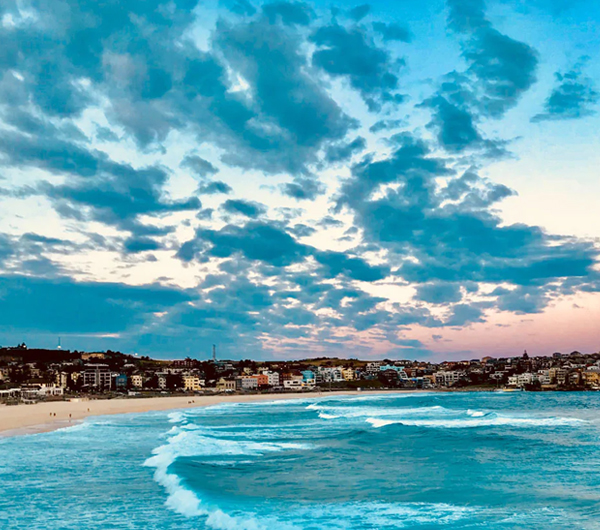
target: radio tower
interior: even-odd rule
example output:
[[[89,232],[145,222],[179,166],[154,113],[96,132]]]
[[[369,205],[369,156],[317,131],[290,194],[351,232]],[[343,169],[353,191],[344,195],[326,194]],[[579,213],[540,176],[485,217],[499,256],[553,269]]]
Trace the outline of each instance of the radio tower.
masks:
[[[217,359],[216,354],[216,345],[213,344],[212,349],[212,357],[213,363],[216,363]]]
[[[58,350],[62,349],[61,343],[61,339],[62,338],[58,337],[58,342],[57,349],[60,349]]]

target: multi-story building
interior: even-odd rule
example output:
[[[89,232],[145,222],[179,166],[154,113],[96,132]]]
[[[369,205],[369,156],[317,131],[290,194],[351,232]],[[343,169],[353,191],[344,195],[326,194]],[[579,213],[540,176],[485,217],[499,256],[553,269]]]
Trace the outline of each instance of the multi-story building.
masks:
[[[459,371],[440,371],[435,373],[435,377],[436,385],[449,387],[455,384],[462,379],[466,378],[466,373]]]
[[[63,389],[68,387],[70,383],[70,377],[68,373],[66,372],[57,372],[56,375],[56,384]]]
[[[600,372],[596,371],[587,371],[582,374],[584,383],[588,386],[594,388],[600,388]]]
[[[302,372],[303,385],[302,386],[304,387],[311,388],[315,386],[316,384],[316,380],[315,373],[311,370],[306,370]]]
[[[112,374],[107,364],[96,364],[94,365],[87,365],[85,369],[82,373],[83,381],[83,386],[92,387],[98,389],[110,389],[112,381]]]
[[[285,389],[294,390],[299,390],[303,388],[304,381],[304,377],[302,375],[294,374],[284,374],[283,385]]]
[[[279,387],[280,385],[280,375],[278,372],[270,371],[263,371],[263,375],[266,375],[268,379],[267,382],[268,386],[273,387]]]
[[[128,378],[126,374],[114,374],[114,385],[113,385],[116,390],[120,390],[122,391],[126,389],[128,384]]]
[[[204,380],[200,379],[198,375],[188,374],[183,376],[183,382],[185,391],[201,391],[204,385]]]
[[[381,365],[380,368],[380,372],[385,372],[389,370],[395,371],[397,374],[399,380],[404,381],[408,381],[409,377],[404,368],[405,367],[401,367],[393,365]]]
[[[229,392],[237,390],[236,389],[236,380],[232,379],[220,378],[216,385],[217,391],[225,392]]]
[[[143,387],[144,379],[142,375],[140,374],[133,374],[131,377],[131,385],[136,388],[141,388]]]
[[[352,368],[344,368],[342,371],[342,377],[343,377],[345,381],[352,381],[356,379],[356,371]]]
[[[166,390],[167,388],[167,378],[169,374],[165,372],[158,372],[157,374],[156,372],[158,387],[161,390]]]
[[[366,365],[365,372],[369,375],[375,375],[379,374],[380,370],[380,366],[384,363],[380,361],[376,361],[374,362],[370,362]]]
[[[538,370],[537,374],[538,380],[539,381],[541,385],[551,385],[552,383],[550,372],[549,370]]]
[[[257,387],[260,388],[265,388],[269,386],[269,379],[268,375],[264,374],[257,374],[252,377],[256,377],[257,381]]]
[[[258,378],[255,376],[240,376],[236,378],[237,388],[241,390],[247,391],[258,390]]]

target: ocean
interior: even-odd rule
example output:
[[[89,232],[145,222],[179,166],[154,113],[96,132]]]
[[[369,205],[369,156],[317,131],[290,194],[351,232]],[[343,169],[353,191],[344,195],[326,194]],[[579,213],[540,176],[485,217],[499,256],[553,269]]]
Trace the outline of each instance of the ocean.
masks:
[[[114,529],[196,530],[325,529],[511,529],[600,529],[600,393],[464,393],[415,393],[351,396],[330,396],[284,401],[230,404],[186,410],[90,418],[83,423],[54,432],[0,439],[0,526],[1,530]]]

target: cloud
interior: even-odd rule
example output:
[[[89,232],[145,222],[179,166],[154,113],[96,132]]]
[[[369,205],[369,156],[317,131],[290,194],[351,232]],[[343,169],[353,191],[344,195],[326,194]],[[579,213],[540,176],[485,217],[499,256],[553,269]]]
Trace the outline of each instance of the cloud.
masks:
[[[150,251],[158,250],[162,248],[160,244],[155,240],[151,238],[147,237],[131,237],[126,240],[123,245],[124,249],[127,253],[138,253]]]
[[[371,282],[384,279],[391,272],[387,266],[373,266],[369,264],[361,258],[355,257],[350,257],[344,253],[329,251],[325,252],[317,250],[314,254],[316,260],[325,267],[328,277],[335,277],[343,273],[350,278],[361,281]]]
[[[315,15],[311,7],[302,2],[290,2],[281,1],[265,4],[262,9],[272,24],[279,19],[286,25],[295,25],[308,26]]]
[[[422,284],[417,286],[417,291],[416,295],[418,299],[429,303],[438,304],[448,304],[458,302],[462,299],[462,296],[459,284],[446,283],[440,282],[434,282],[432,283]]]
[[[222,194],[230,194],[233,190],[227,183],[220,181],[215,181],[204,184],[201,184],[198,189],[198,193],[207,195]]]
[[[0,310],[4,316],[2,320],[4,331],[11,328],[27,331],[41,331],[55,333],[120,333],[142,324],[155,313],[166,310],[180,304],[193,300],[193,296],[190,292],[154,285],[133,286],[115,283],[89,282],[76,282],[69,278],[45,279],[14,275],[2,275],[0,279]]]
[[[355,280],[371,282],[383,279],[390,273],[389,267],[383,265],[373,266],[360,257],[352,256],[342,252],[324,251],[299,243],[284,227],[265,222],[252,220],[242,227],[228,225],[217,231],[201,228],[197,230],[195,238],[183,244],[177,254],[180,259],[187,262],[207,256],[225,258],[240,255],[249,260],[261,262],[265,265],[278,268],[303,263],[311,256],[321,267],[325,278],[332,278],[342,275]]]
[[[380,109],[382,104],[386,102],[402,102],[404,97],[394,92],[398,87],[398,77],[392,72],[393,68],[392,60],[389,53],[386,49],[377,47],[365,31],[358,27],[346,28],[336,23],[316,29],[311,39],[318,48],[313,54],[312,60],[313,64],[335,77],[341,76],[347,78],[351,86],[360,93],[371,111],[376,111]]]
[[[47,182],[40,183],[38,189],[54,203],[58,213],[64,217],[73,218],[81,221],[92,220],[119,227],[140,235],[164,232],[164,230],[146,227],[139,222],[138,217],[142,215],[151,216],[181,211],[198,210],[202,205],[196,197],[180,200],[170,200],[165,198],[162,189],[167,179],[167,174],[164,169],[157,167],[135,169],[125,164],[108,163],[100,165],[94,178],[80,179],[61,185],[54,185]]]
[[[243,200],[235,200],[231,199],[224,202],[221,208],[226,212],[232,214],[237,214],[252,218],[256,218],[265,214],[267,210],[265,206],[255,202]]]
[[[536,80],[538,60],[536,51],[525,43],[517,41],[497,31],[485,16],[485,8],[483,0],[446,0],[449,9],[448,22],[449,27],[458,33],[464,35],[462,54],[469,66],[466,73],[471,77],[472,87],[478,102],[478,111],[484,115],[497,118],[505,114],[507,110],[515,106],[522,94],[530,88]]]
[[[433,119],[428,126],[438,131],[437,138],[440,145],[450,152],[460,152],[469,147],[477,146],[483,144],[483,138],[474,123],[474,118],[469,110],[451,103],[442,96],[438,95],[425,101],[423,105],[431,108],[434,112]]]
[[[406,126],[407,124],[405,120],[399,119],[385,119],[383,120],[379,120],[369,128],[369,131],[373,133],[377,133],[379,132]]]
[[[434,158],[426,144],[407,135],[395,139],[399,145],[388,157],[375,160],[369,156],[352,168],[352,175],[342,186],[337,209],[348,208],[354,215],[354,226],[359,227],[369,250],[388,252],[388,263],[402,263],[392,274],[417,287],[417,298],[426,302],[447,305],[461,300],[459,284],[510,283],[517,286],[542,288],[540,296],[553,290],[553,286],[572,279],[581,285],[592,273],[599,254],[593,243],[550,236],[538,227],[521,224],[506,225],[491,209],[498,202],[513,194],[512,190],[482,178],[472,169],[454,176],[442,160]],[[461,308],[448,325],[459,325],[460,321],[475,321],[470,315],[476,311]],[[511,307],[507,301],[496,296],[495,307],[503,311]],[[445,186],[439,183],[440,177],[446,181]]]
[[[474,305],[462,304],[456,304],[452,309],[450,317],[445,321],[445,325],[450,326],[464,326],[472,323],[485,322],[483,311],[481,308]]]
[[[395,23],[373,22],[373,29],[380,34],[384,41],[399,41],[408,43],[412,41],[411,35],[408,29]]]
[[[191,261],[198,252],[207,252],[209,256],[225,258],[239,253],[249,260],[258,260],[277,267],[285,266],[303,261],[308,252],[307,247],[296,242],[294,238],[285,231],[271,224],[257,221],[252,221],[241,227],[228,225],[219,230],[197,229],[196,238],[183,244],[177,256],[184,261]]]
[[[351,9],[348,14],[353,20],[357,21],[361,20],[369,14],[371,10],[371,6],[368,4],[362,4]]]
[[[285,195],[298,200],[313,200],[317,197],[325,192],[325,186],[317,179],[308,177],[306,178],[296,178],[293,182],[282,184],[280,187],[281,192]]]
[[[187,155],[181,163],[181,167],[190,169],[197,175],[202,178],[211,176],[217,173],[218,169],[212,164],[206,160],[196,155]]]
[[[595,114],[594,106],[599,102],[600,95],[596,90],[592,79],[584,75],[580,63],[571,70],[563,74],[559,72],[555,73],[556,85],[544,104],[544,111],[534,116],[531,121],[536,122],[554,120],[563,120],[583,118]]]
[[[366,146],[366,140],[362,137],[358,137],[349,143],[338,145],[331,145],[326,152],[325,158],[329,164],[347,161],[354,155],[364,150]]]
[[[338,105],[310,72],[306,57],[302,52],[302,38],[294,30],[270,23],[268,19],[260,19],[244,24],[230,24],[220,21],[214,39],[214,46],[225,58],[230,68],[242,76],[249,85],[253,100],[253,110],[240,108],[241,113],[235,113],[235,107],[229,102],[218,102],[218,112],[234,131],[239,149],[229,149],[223,160],[227,163],[246,168],[257,168],[270,173],[287,172],[294,174],[305,173],[307,164],[315,162],[317,153],[327,143],[341,139],[357,124],[342,112]]]

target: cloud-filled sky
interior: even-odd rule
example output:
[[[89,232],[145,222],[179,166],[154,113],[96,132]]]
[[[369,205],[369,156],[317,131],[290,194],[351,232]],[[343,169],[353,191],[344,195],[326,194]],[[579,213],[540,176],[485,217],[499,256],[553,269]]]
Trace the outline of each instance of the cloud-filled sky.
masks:
[[[447,0],[350,3],[229,0],[222,1],[5,0],[0,7],[0,345],[54,346],[59,338],[67,349],[116,349],[161,357],[207,357],[214,342],[222,357],[280,359],[328,355],[340,357],[450,359],[560,351],[597,351],[600,346],[600,114],[600,4],[582,0]]]

